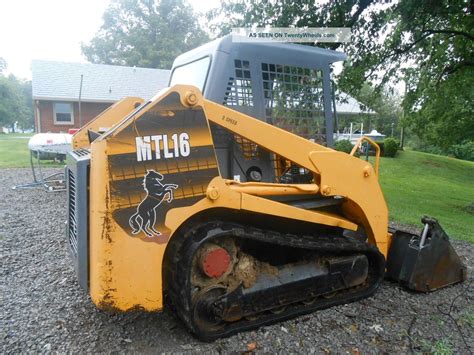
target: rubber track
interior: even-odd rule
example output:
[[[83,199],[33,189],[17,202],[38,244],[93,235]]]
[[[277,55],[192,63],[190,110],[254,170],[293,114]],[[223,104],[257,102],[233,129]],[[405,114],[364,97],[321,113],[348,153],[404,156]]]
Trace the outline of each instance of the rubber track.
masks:
[[[315,236],[286,234],[224,222],[208,222],[193,227],[184,234],[182,242],[176,249],[172,258],[173,262],[170,272],[169,296],[173,308],[189,329],[200,339],[206,341],[212,341],[218,338],[226,337],[239,332],[253,329],[278,322],[317,310],[356,301],[370,296],[375,293],[384,277],[385,259],[376,247],[355,239],[337,235]],[[215,330],[209,330],[199,329],[193,320],[193,311],[191,297],[192,286],[191,281],[192,260],[199,247],[205,243],[223,236],[255,240],[284,246],[314,250],[329,255],[338,255],[363,254],[368,257],[370,269],[368,279],[364,286],[358,286],[354,288],[340,291],[331,299],[318,298],[315,304],[309,305],[297,303],[288,307],[286,311],[280,314],[274,314],[269,312],[259,313],[259,318],[251,321],[244,319],[226,325],[223,329]]]

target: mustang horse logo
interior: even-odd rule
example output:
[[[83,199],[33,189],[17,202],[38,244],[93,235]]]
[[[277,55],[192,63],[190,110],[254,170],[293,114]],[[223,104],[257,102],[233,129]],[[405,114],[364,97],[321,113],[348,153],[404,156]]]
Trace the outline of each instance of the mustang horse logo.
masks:
[[[164,184],[160,181],[164,180],[164,176],[153,170],[147,170],[147,173],[144,177],[143,185],[144,189],[148,194],[138,206],[136,213],[131,216],[129,220],[129,224],[132,229],[132,234],[138,234],[141,230],[148,237],[160,236],[162,234],[154,228],[156,220],[156,208],[164,202],[171,203],[174,197],[174,190],[178,188],[178,184]]]

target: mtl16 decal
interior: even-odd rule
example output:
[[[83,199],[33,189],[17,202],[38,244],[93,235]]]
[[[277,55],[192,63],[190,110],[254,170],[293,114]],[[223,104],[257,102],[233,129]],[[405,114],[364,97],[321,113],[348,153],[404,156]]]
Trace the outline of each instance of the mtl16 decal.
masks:
[[[173,133],[170,140],[166,134],[160,135],[145,136],[136,138],[137,162],[156,159],[168,159],[172,158],[185,157],[189,156],[190,152],[189,134],[185,132],[181,133]]]

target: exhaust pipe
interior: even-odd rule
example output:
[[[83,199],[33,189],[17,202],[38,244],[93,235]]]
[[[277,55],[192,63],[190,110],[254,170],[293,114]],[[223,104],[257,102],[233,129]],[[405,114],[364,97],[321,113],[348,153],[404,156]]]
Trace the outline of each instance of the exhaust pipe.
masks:
[[[421,292],[428,292],[464,281],[467,277],[467,269],[454,249],[449,240],[449,238],[436,219],[424,216],[421,220],[424,226],[421,236],[398,230],[392,235],[392,242],[387,259],[387,264],[386,277],[398,282],[405,287],[411,290]]]

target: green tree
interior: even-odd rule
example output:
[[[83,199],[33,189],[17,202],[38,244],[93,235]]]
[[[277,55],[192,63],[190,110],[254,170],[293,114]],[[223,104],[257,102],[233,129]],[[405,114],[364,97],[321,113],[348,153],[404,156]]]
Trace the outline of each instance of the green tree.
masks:
[[[221,8],[211,11],[208,18],[213,21],[213,29],[220,35],[229,32],[232,27],[253,26],[295,27],[352,27],[352,42],[344,44],[320,44],[331,49],[341,49],[348,53],[350,60],[345,63],[344,69],[338,80],[340,89],[356,96],[363,84],[370,80],[374,85],[374,93],[380,95],[385,87],[393,87],[402,80],[407,83],[407,93],[403,101],[405,115],[404,124],[412,126],[414,131],[427,141],[441,145],[444,149],[474,135],[473,93],[474,43],[474,9],[470,0],[340,0],[326,2],[322,4],[308,0],[301,0],[297,2],[268,0],[258,2],[251,0],[230,0],[221,2]]]
[[[18,80],[20,86],[23,99],[24,107],[26,114],[21,116],[18,120],[18,126],[22,129],[29,129],[34,128],[34,114],[32,94],[32,82],[28,80]]]
[[[0,58],[0,126],[15,129],[15,122],[20,128],[25,129],[33,127],[33,114],[31,88],[31,81],[21,81],[11,74],[7,77],[3,75],[3,70],[7,68],[6,61],[2,58]]]
[[[176,56],[208,41],[208,36],[200,27],[189,3],[184,0],[114,0],[103,15],[103,25],[89,44],[82,43],[82,51],[88,60],[94,63],[99,63],[169,69]]]

